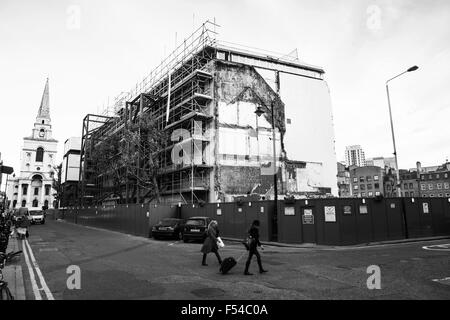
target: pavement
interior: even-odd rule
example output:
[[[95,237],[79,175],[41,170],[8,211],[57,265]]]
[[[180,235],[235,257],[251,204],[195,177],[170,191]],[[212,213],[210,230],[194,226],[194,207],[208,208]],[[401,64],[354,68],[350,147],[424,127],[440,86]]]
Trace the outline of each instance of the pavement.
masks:
[[[13,295],[15,300],[26,300],[24,282],[23,277],[23,273],[21,263],[21,257],[16,257],[13,261],[5,266],[2,271],[4,278],[4,280],[8,283],[8,287]],[[5,252],[17,251],[21,250],[17,239],[14,237],[9,240],[7,251]]]
[[[279,246],[267,243],[261,254],[264,267],[270,271],[266,274],[258,274],[256,260],[252,261],[250,271],[255,275],[246,277],[243,273],[247,253],[242,244],[224,239],[226,245],[220,252],[222,257],[243,257],[228,275],[221,275],[218,271],[219,265],[213,254],[208,256],[206,268],[201,266],[201,243],[187,243],[172,240],[160,241],[48,219],[46,225],[38,225],[30,227],[30,239],[22,244],[27,248],[28,263],[22,259],[26,299],[89,300],[143,299],[160,300],[208,300],[257,300],[362,299],[366,300],[379,299],[450,299],[450,239],[432,239],[427,241],[394,243],[343,249],[338,248]],[[381,289],[371,291],[367,285],[372,275],[369,266],[379,266]]]

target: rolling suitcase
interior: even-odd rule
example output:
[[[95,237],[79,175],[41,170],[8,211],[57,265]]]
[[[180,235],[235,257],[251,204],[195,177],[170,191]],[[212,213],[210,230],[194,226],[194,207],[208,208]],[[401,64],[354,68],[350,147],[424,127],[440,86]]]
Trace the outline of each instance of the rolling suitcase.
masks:
[[[220,272],[223,274],[225,274],[229,272],[237,263],[237,262],[233,257],[229,257],[224,259],[220,267]]]
[[[243,253],[237,260],[232,257],[225,258],[222,262],[221,266],[219,271],[223,274],[227,274],[237,263],[246,253]]]

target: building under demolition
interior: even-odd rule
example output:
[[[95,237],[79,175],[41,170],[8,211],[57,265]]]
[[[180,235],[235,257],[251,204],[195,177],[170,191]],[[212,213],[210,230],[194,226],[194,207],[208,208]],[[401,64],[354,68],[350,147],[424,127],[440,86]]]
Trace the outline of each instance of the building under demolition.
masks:
[[[217,41],[211,23],[207,22],[187,39],[141,83],[133,90],[117,98],[113,115],[87,115],[83,122],[83,130],[80,166],[80,190],[83,204],[98,204],[110,201],[130,202],[148,202],[156,200],[153,192],[147,188],[135,188],[133,180],[127,178],[113,182],[107,168],[97,168],[95,161],[97,146],[109,136],[118,134],[142,115],[149,115],[158,131],[165,133],[167,138],[155,154],[157,169],[154,173],[154,182],[157,186],[159,202],[178,203],[231,201],[236,198],[245,196],[257,199],[274,199],[274,181],[272,168],[276,167],[278,195],[308,196],[312,195],[337,196],[336,162],[330,93],[324,78],[324,70],[300,62],[297,57],[282,57],[247,49]]]

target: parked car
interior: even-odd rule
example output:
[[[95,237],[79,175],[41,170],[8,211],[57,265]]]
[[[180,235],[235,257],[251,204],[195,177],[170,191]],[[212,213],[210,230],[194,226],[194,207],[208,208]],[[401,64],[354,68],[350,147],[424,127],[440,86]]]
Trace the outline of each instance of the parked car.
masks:
[[[152,227],[152,236],[154,239],[167,238],[175,238],[180,240],[183,238],[184,224],[185,223],[184,219],[166,218],[159,221],[159,223]]]
[[[208,226],[212,219],[208,217],[194,217],[187,219],[185,225],[183,235],[183,241],[186,242],[193,240],[200,241],[204,241],[206,237],[206,231]]]
[[[14,222],[18,221],[19,218],[24,217],[26,217],[31,223],[31,216],[29,212],[29,209],[25,207],[20,207],[20,208],[16,210],[13,214],[13,220]]]
[[[32,209],[28,212],[30,213],[31,221],[30,219],[31,224],[37,224],[37,223],[41,224],[45,224],[45,212],[42,210],[34,210]]]

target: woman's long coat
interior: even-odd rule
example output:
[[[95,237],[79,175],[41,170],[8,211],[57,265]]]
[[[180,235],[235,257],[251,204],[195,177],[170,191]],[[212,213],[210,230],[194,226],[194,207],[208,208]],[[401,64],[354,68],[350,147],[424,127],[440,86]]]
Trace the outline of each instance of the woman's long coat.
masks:
[[[207,254],[218,250],[217,239],[219,235],[219,230],[213,227],[209,227],[207,230],[207,236],[205,240],[201,249],[201,253]]]

